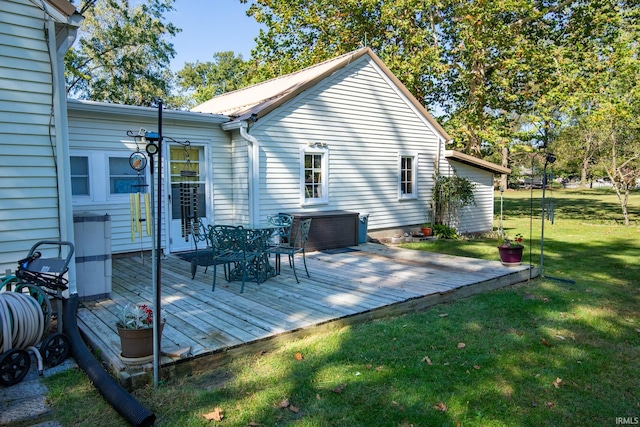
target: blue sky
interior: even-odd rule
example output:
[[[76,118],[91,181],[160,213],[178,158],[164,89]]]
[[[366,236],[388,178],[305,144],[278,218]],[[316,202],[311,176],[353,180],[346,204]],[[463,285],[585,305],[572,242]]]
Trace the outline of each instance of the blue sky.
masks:
[[[211,61],[213,53],[231,50],[242,55],[244,59],[248,59],[252,48],[255,44],[254,39],[258,35],[260,27],[252,17],[246,17],[247,4],[242,4],[237,0],[175,0],[175,10],[166,16],[167,20],[183,30],[178,35],[170,40],[174,45],[176,55],[171,63],[172,71],[178,71],[183,67],[185,62],[194,62],[198,60],[202,62]]]

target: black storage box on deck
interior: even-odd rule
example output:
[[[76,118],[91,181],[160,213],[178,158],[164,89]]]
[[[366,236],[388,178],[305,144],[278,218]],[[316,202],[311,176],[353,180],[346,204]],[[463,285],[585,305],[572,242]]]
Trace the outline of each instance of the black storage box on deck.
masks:
[[[293,229],[292,235],[296,229],[299,221],[303,219],[312,218],[309,236],[306,245],[306,251],[332,249],[358,245],[358,231],[359,213],[355,212],[341,211],[336,210],[332,211],[287,213],[294,216]]]

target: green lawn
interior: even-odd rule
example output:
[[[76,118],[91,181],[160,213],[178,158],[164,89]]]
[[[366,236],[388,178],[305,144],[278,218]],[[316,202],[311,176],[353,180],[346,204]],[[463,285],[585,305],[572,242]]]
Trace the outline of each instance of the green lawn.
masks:
[[[238,359],[223,369],[195,377],[170,379],[156,391],[151,387],[133,392],[158,417],[157,426],[227,425],[232,426],[483,426],[616,425],[616,418],[640,418],[640,270],[637,259],[640,254],[640,193],[632,194],[630,210],[634,225],[624,228],[616,195],[605,190],[547,191],[547,200],[554,202],[555,222],[544,222],[544,278],[432,308],[426,311],[345,328],[293,342],[273,352]],[[72,371],[47,379],[55,419],[65,425],[96,425],[96,420],[104,420],[103,425],[127,425],[114,411],[103,402],[82,373]],[[525,258],[540,264],[540,192],[505,192],[503,225],[509,234],[523,233],[527,245]],[[412,248],[498,260],[495,240],[477,238],[472,240],[442,241],[405,245]],[[202,416],[217,409],[225,416],[221,422],[206,421]],[[500,198],[497,193],[495,225],[499,224]]]

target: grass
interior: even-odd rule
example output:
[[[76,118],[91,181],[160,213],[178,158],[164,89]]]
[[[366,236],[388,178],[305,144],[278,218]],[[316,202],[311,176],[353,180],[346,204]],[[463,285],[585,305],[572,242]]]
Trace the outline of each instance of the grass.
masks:
[[[637,194],[632,195],[631,217],[637,220],[631,227],[624,227],[615,195],[605,190],[546,192],[555,205],[555,223],[545,222],[544,257],[544,277],[526,283],[441,305],[419,313],[362,324],[292,342],[273,352],[242,357],[221,369],[196,376],[170,379],[157,390],[149,388],[134,391],[134,395],[157,416],[158,426],[268,426],[501,426],[616,425],[616,418],[640,417],[640,298],[638,258],[640,251],[640,205]],[[110,425],[127,425],[112,408],[105,404],[82,373],[74,370],[47,379],[54,419],[65,425],[95,425],[98,419]],[[522,233],[533,264],[540,264],[540,192],[508,192],[504,194],[503,225],[509,234]],[[406,244],[413,248],[496,260],[495,239],[477,239]],[[218,408],[224,416],[223,421],[206,421],[203,416]],[[496,214],[501,213],[498,195]],[[531,220],[532,195],[534,208]]]

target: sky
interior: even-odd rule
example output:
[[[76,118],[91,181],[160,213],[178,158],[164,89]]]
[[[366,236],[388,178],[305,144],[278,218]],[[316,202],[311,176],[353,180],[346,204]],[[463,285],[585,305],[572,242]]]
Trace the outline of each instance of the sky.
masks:
[[[250,4],[241,4],[239,0],[175,0],[174,6],[175,10],[165,16],[167,20],[183,30],[170,40],[174,46],[176,55],[171,62],[171,71],[177,71],[183,68],[185,63],[199,61],[204,62],[211,61],[215,52],[231,51],[242,55],[245,60],[250,57],[250,52],[255,44],[254,40],[259,34],[260,26],[253,18],[245,15]]]

